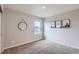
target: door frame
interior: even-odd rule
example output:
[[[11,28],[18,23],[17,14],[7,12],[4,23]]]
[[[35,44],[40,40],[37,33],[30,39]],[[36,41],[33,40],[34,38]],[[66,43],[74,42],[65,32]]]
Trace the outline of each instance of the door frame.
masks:
[[[0,6],[0,54],[1,52],[1,17],[2,11],[1,4]]]

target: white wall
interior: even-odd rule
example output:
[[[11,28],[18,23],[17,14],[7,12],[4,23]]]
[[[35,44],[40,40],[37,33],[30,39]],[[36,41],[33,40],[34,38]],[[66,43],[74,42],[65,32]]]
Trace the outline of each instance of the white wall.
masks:
[[[5,51],[4,50],[4,14],[5,13],[2,13],[1,16],[1,52]],[[4,12],[4,9],[3,10],[4,6],[5,5],[1,5],[2,9],[3,12]]]
[[[5,36],[4,34],[5,38],[4,36],[4,47],[5,49],[8,48],[16,46],[27,43],[38,40],[42,39],[41,34],[39,36],[35,36],[34,34],[34,30],[33,26],[35,26],[33,24],[34,20],[38,19],[41,20],[40,18],[33,16],[25,14],[11,10],[7,9],[4,9],[4,29],[5,27],[4,32]],[[27,28],[28,26],[27,31],[23,32],[18,29],[18,23],[22,20],[20,19],[25,19],[25,20],[27,23]]]
[[[79,10],[75,10],[70,12],[69,12],[58,15],[46,18],[45,21],[46,19],[45,24],[45,38],[54,42],[63,44],[77,48],[79,48]],[[67,29],[64,28],[60,29],[54,28],[50,28],[51,24],[50,26],[51,21],[58,20],[63,20],[64,19],[70,19],[71,23],[71,28],[67,28]]]
[[[0,54],[1,52],[1,11],[0,13]]]

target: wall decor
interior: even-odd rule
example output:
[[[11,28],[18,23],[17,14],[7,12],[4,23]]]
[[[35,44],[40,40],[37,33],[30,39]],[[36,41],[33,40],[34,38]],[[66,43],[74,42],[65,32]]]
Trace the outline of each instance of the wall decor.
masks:
[[[59,21],[56,21],[56,28],[61,28],[61,20],[57,20]]]
[[[67,20],[62,20],[62,28],[70,28],[70,19],[65,19]]]
[[[51,24],[51,28],[56,28],[56,21],[52,21]]]
[[[27,24],[23,18],[18,24],[18,29],[22,31],[26,31],[27,29]]]

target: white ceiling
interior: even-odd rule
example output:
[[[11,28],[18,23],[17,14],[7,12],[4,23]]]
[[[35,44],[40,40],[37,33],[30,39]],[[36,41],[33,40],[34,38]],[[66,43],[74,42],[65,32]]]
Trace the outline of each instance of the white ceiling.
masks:
[[[48,17],[56,15],[62,13],[74,10],[79,9],[79,5],[77,4],[46,4],[48,5],[40,4],[9,4],[5,5],[6,7],[6,8],[10,9],[21,12],[29,14],[36,16],[43,17]],[[44,8],[43,10],[42,6],[46,6],[45,10]]]

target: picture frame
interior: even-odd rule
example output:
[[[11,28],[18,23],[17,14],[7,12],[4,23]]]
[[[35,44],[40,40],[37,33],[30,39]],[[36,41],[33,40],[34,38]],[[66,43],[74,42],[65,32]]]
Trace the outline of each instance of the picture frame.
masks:
[[[51,28],[56,28],[56,21],[52,21],[51,24]]]
[[[62,24],[61,26],[61,20],[57,20],[56,23],[56,28],[61,28]]]
[[[66,20],[62,20],[62,28],[70,28],[70,19],[64,19]]]

